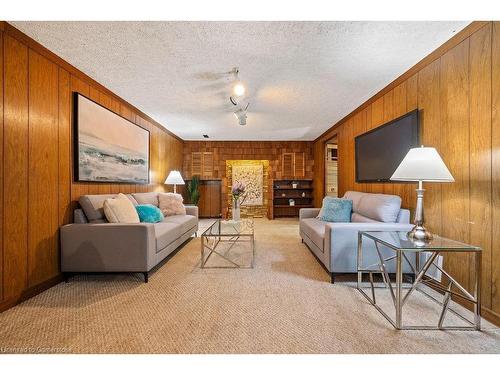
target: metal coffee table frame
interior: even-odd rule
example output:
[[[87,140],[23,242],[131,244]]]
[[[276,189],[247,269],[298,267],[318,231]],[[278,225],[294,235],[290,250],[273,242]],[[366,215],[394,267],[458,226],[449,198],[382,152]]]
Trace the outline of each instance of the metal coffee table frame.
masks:
[[[255,250],[254,223],[253,219],[246,218],[236,222],[218,219],[208,228],[201,234],[201,259],[200,268],[204,269],[213,268],[232,268],[249,269],[254,268],[255,260]],[[228,258],[228,254],[235,245],[244,242],[250,242],[251,260],[250,265],[245,265],[239,264]],[[226,266],[207,266],[207,262],[214,253],[233,265]],[[217,250],[218,246],[222,242],[226,242],[230,243],[229,248],[223,253]],[[223,233],[221,225],[225,225],[228,228],[233,228],[230,232]]]
[[[421,249],[400,247],[376,237],[377,232],[361,231],[358,234],[358,247],[357,251],[358,261],[357,271],[358,275],[357,288],[364,297],[398,330],[481,330],[481,296],[480,292],[481,284],[481,248],[464,244],[459,248],[448,247],[432,248],[432,243]],[[402,309],[411,294],[417,290],[442,306],[440,317],[436,326],[424,325],[420,326],[410,325],[403,325],[402,316]],[[472,295],[448,273],[434,262],[439,253],[456,252],[474,253],[475,267],[474,295]],[[375,288],[373,277],[374,273],[381,274],[384,287],[390,291],[391,298],[395,308],[395,321],[376,303]],[[363,236],[374,241],[379,262],[364,268],[362,262],[363,250],[362,246]],[[473,303],[474,309],[474,321],[470,320],[449,306],[452,295]],[[425,275],[433,264],[449,281],[446,287]],[[414,280],[410,287],[403,288],[403,259],[409,264],[414,274]],[[464,321],[467,325],[461,326],[444,326],[444,320],[448,311],[452,313]],[[396,259],[396,276],[395,287],[393,287],[387,268],[386,262]],[[421,283],[443,293],[444,299],[440,301],[419,287]],[[368,273],[372,297],[368,296],[362,289],[362,279],[363,273]],[[394,251],[394,255],[387,258],[383,258],[380,248],[380,244]],[[424,252],[429,252],[430,256],[420,269],[420,255]],[[415,253],[415,268],[410,262],[406,253]],[[451,291],[454,285],[460,292]],[[403,297],[403,289],[408,290]]]

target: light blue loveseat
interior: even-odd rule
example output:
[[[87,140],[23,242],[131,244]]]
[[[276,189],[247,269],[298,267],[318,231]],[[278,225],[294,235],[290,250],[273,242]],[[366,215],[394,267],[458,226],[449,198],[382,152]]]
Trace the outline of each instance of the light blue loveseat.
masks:
[[[351,191],[347,191],[343,198],[353,200],[353,211],[350,223],[331,223],[322,221],[317,218],[320,208],[304,208],[299,211],[299,229],[302,240],[329,272],[333,283],[337,274],[353,273],[357,272],[357,247],[359,231],[409,231],[414,226],[409,224],[410,214],[409,210],[401,208],[401,197],[394,195],[376,194]],[[370,265],[378,262],[378,258],[373,241],[363,240],[363,266]],[[381,252],[387,257],[391,254],[391,250],[382,248]],[[389,263],[389,272],[394,272],[394,263]],[[402,272],[410,272],[409,266],[405,264]]]

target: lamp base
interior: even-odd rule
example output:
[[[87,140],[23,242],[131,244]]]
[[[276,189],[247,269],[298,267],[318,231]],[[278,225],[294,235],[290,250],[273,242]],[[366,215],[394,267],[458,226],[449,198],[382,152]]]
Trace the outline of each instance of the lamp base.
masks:
[[[408,234],[408,238],[414,241],[417,241],[421,243],[426,243],[430,242],[433,238],[433,236],[431,232],[426,229],[423,225],[418,225],[417,223]]]

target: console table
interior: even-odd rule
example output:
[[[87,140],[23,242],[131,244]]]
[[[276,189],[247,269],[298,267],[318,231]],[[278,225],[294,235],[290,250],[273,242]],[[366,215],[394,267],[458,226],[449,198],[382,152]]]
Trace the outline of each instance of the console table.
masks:
[[[437,236],[429,243],[421,243],[408,239],[406,232],[384,231],[359,231],[358,236],[358,247],[357,251],[358,261],[357,271],[358,275],[357,288],[366,299],[397,329],[425,329],[448,330],[480,330],[481,316],[480,284],[481,280],[481,248]],[[442,306],[438,321],[435,326],[427,325],[404,325],[402,319],[402,310],[408,299],[415,290],[423,293]],[[470,293],[448,273],[434,261],[440,253],[474,253],[475,268],[474,293]],[[380,274],[385,288],[389,290],[391,298],[395,308],[395,317],[394,321],[377,303],[376,298],[373,274]],[[474,308],[474,320],[470,320],[449,306],[452,296],[457,296],[473,304]],[[374,241],[375,247],[378,257],[378,263],[363,267],[363,239]],[[408,288],[403,288],[403,261],[408,263],[414,275],[414,280]],[[466,322],[466,326],[445,326],[444,322],[447,312],[451,312]],[[431,266],[436,267],[447,279],[446,286],[425,275]],[[440,301],[419,287],[423,284],[443,293],[443,300]],[[395,285],[391,282],[387,264],[391,261],[395,261],[396,266]],[[368,274],[371,293],[371,298],[363,289],[363,274]],[[391,256],[384,258],[381,251],[382,246],[391,250]],[[420,266],[421,256],[424,252],[428,254],[427,260]],[[415,268],[412,264],[409,257],[415,257]]]

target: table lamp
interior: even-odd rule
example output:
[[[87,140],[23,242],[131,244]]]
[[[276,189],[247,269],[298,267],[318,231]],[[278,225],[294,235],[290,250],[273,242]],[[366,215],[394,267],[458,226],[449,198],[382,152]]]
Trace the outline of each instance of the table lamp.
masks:
[[[184,185],[185,183],[179,171],[175,170],[172,170],[169,174],[166,180],[165,180],[164,184],[167,184],[174,185],[174,193],[176,193],[176,185]]]
[[[417,203],[415,211],[414,227],[408,234],[408,238],[422,242],[427,242],[432,240],[433,236],[424,226],[424,215],[423,198],[425,189],[422,186],[423,182],[454,182],[454,179],[435,148],[422,146],[410,149],[390,179],[394,181],[418,181],[417,196]]]

